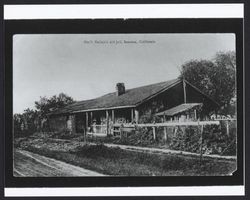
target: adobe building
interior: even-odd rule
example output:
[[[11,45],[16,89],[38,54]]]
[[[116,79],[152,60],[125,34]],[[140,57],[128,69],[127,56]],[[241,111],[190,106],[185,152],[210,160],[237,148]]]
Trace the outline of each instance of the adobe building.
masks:
[[[147,116],[154,116],[160,118],[161,122],[170,121],[193,121],[207,119],[210,115],[215,114],[219,106],[216,102],[202,92],[194,86],[185,80],[177,79],[167,81],[130,89],[126,89],[124,83],[117,83],[115,87],[116,91],[94,99],[86,100],[77,102],[55,111],[50,114],[50,126],[53,131],[62,131],[67,129],[71,132],[83,133],[89,130],[92,125],[103,125],[109,126],[109,124],[142,123]]]

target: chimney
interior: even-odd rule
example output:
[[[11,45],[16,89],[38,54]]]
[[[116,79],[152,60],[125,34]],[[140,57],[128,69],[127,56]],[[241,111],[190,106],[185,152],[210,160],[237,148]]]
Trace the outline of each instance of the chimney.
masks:
[[[125,87],[124,83],[117,83],[116,86],[116,95],[119,96],[125,93]]]

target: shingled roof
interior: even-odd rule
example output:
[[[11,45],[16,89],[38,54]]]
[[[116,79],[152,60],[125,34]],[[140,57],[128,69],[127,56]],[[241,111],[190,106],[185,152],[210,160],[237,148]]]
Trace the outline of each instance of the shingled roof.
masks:
[[[164,82],[162,82],[145,86],[129,89],[127,89],[125,93],[119,96],[117,96],[115,92],[107,94],[103,96],[94,99],[82,101],[79,101],[63,108],[55,111],[50,114],[62,114],[78,112],[83,112],[89,110],[98,110],[115,108],[130,107],[135,107],[146,100],[151,98],[153,96],[172,87],[178,83],[182,82],[181,81],[180,79],[174,79]]]

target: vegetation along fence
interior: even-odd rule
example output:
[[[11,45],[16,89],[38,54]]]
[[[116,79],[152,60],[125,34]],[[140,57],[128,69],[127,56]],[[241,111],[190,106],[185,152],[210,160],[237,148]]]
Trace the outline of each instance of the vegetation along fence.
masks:
[[[139,124],[114,124],[108,128],[104,125],[100,125],[104,131],[103,133],[98,132],[94,135],[110,136],[111,142],[122,144],[146,146],[163,146],[170,149],[182,151],[187,151],[197,153],[202,157],[203,154],[235,155],[236,155],[236,120],[216,120],[214,121],[200,121],[178,122],[153,123]]]

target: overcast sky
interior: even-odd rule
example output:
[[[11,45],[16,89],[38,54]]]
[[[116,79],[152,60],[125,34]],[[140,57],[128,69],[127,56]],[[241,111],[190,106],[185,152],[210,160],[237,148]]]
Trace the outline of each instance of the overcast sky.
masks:
[[[115,91],[115,86],[117,82],[124,82],[126,88],[131,88],[164,81],[175,78],[179,76],[179,68],[185,62],[191,59],[211,59],[219,51],[235,50],[235,39],[234,34],[42,34],[26,35],[14,35],[13,40],[13,108],[14,113],[20,113],[27,108],[34,108],[34,101],[38,101],[40,96],[51,96],[63,92],[71,96],[76,100],[82,100],[94,98],[102,95],[106,93]]]

